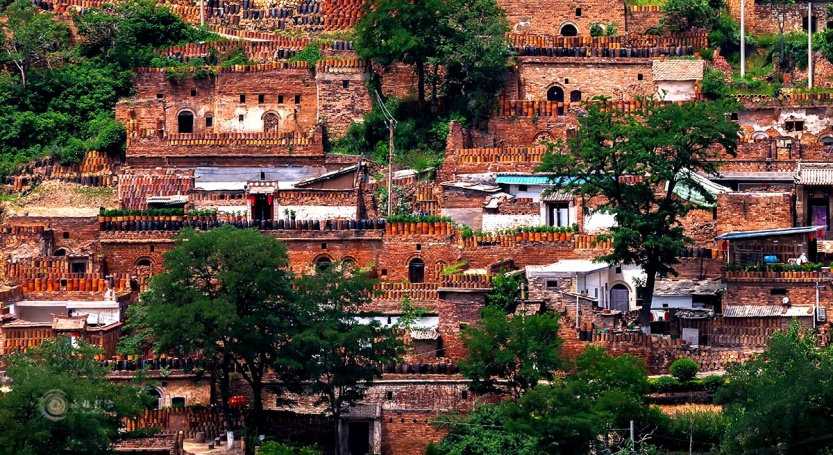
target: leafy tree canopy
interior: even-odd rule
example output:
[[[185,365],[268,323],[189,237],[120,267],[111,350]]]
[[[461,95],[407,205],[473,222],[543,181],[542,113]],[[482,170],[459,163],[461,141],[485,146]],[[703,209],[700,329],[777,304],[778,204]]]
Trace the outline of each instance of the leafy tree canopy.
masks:
[[[550,313],[528,316],[508,315],[501,309],[494,307],[485,307],[482,312],[482,317],[476,326],[466,327],[461,335],[464,344],[468,351],[468,357],[458,362],[462,374],[472,380],[470,388],[478,393],[508,393],[516,400],[525,392],[542,380],[552,380],[557,369],[564,364],[560,352],[562,342],[557,335],[559,327],[558,316]]]
[[[612,215],[616,223],[606,236],[612,240],[613,250],[597,259],[609,263],[639,264],[646,275],[644,302],[640,316],[640,323],[645,333],[650,331],[649,320],[654,285],[657,277],[676,273],[673,267],[678,262],[677,255],[689,240],[685,235],[680,220],[689,212],[700,207],[674,194],[674,189],[682,185],[701,195],[707,203],[714,203],[715,199],[695,174],[710,176],[719,175],[720,156],[736,154],[739,126],[728,118],[734,106],[725,101],[678,104],[651,104],[641,113],[625,113],[591,104],[587,115],[581,118],[576,136],[567,140],[567,149],[553,145],[537,170],[554,174],[552,191],[561,190],[579,195],[586,201],[593,200],[595,207],[591,210]],[[625,176],[640,179],[626,183]]]
[[[9,392],[0,395],[0,454],[17,455],[52,455],[58,453],[95,455],[111,453],[112,445],[120,438],[119,432],[123,427],[123,419],[139,416],[151,399],[142,389],[110,382],[105,378],[106,370],[93,357],[101,352],[94,346],[63,336],[58,338],[47,340],[27,353],[12,354],[5,359],[7,367],[5,374],[11,381]]]

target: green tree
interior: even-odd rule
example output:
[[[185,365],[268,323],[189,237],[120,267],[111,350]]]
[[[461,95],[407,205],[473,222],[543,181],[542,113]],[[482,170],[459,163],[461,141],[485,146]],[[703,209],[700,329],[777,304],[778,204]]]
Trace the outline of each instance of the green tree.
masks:
[[[300,301],[305,303],[299,318],[306,323],[306,329],[292,338],[292,346],[301,358],[308,359],[303,365],[309,376],[309,393],[317,397],[317,404],[326,404],[328,414],[332,416],[334,423],[334,435],[340,453],[344,448],[340,446],[339,429],[340,416],[350,413],[350,408],[362,399],[374,380],[381,377],[381,370],[377,368],[379,364],[390,364],[399,361],[405,350],[402,340],[397,336],[393,327],[385,327],[370,313],[363,313],[362,308],[371,302],[373,281],[362,271],[336,262],[329,267],[301,277],[296,282]]]
[[[512,405],[506,425],[511,430],[526,433],[539,441],[539,448],[546,454],[587,454],[609,449],[603,436],[613,428],[626,428],[630,420],[634,420],[640,427],[655,420],[655,414],[647,404],[646,397],[650,389],[644,364],[641,360],[627,354],[619,357],[611,357],[600,347],[590,347],[577,357],[574,370],[563,379],[555,378],[551,384],[541,384],[525,393],[516,405]]]
[[[761,4],[769,5],[774,13],[776,13],[771,16],[776,19],[780,37],[779,66],[783,68],[786,61],[785,54],[785,41],[784,37],[785,33],[785,23],[788,11],[792,8],[795,3],[795,0],[761,0]]]
[[[10,391],[0,395],[0,454],[17,455],[90,454],[109,454],[124,425],[124,419],[136,417],[145,409],[150,397],[139,388],[110,382],[106,377],[106,369],[93,357],[101,351],[94,346],[62,336],[45,342],[26,353],[16,353],[4,358],[6,368],[5,375],[11,380]]]
[[[270,388],[278,395],[300,380],[295,361],[285,348],[301,326],[284,244],[271,236],[263,235],[253,229],[237,229],[228,225],[205,232],[186,229],[175,239],[175,247],[164,255],[164,272],[152,279],[149,291],[143,295],[144,321],[130,323],[149,328],[158,350],[182,355],[199,354],[209,361],[217,361],[221,372],[221,395],[225,406],[228,400],[227,373],[236,365],[252,390],[253,402],[251,424],[253,430],[258,431],[263,407],[262,398],[264,375],[272,370],[281,381]]]
[[[434,423],[438,428],[448,430],[448,434],[437,443],[430,445],[425,455],[536,455],[540,453],[537,448],[538,442],[533,436],[507,429],[504,425],[508,417],[505,406],[499,405],[479,405],[464,416],[440,416]]]
[[[458,362],[462,374],[471,380],[469,388],[478,393],[507,393],[516,400],[542,380],[552,380],[557,369],[564,364],[560,352],[562,341],[557,335],[559,327],[558,316],[550,313],[527,316],[517,315],[509,316],[501,308],[487,307],[482,310],[481,319],[476,326],[465,327],[460,337],[468,351],[468,357]]]
[[[373,0],[365,3],[363,15],[356,27],[356,50],[363,58],[370,59],[384,66],[397,62],[415,66],[418,82],[418,101],[421,107],[425,100],[425,91],[426,67],[430,59],[438,56],[441,43],[450,33],[447,26],[451,2],[440,0],[425,0],[418,2],[406,0]]]
[[[723,405],[729,424],[723,444],[729,453],[768,451],[787,454],[813,453],[829,445],[833,427],[833,412],[829,405],[833,398],[833,352],[830,348],[817,349],[815,338],[809,329],[803,329],[798,322],[793,322],[788,332],[774,334],[769,341],[767,349],[753,359],[737,365],[727,370],[726,384],[717,391],[716,402]]]
[[[69,39],[69,28],[64,24],[53,20],[51,13],[43,12],[26,0],[18,0],[6,8],[4,12],[7,18],[6,22],[0,26],[3,36],[3,53],[2,60],[13,64],[19,72],[22,86],[26,88],[28,71],[35,66],[51,67],[54,63],[64,58],[63,52],[67,50]]]
[[[445,94],[454,100],[454,110],[470,119],[475,120],[489,113],[498,91],[503,87],[509,58],[511,54],[506,38],[510,28],[504,12],[494,0],[454,0],[449,2],[453,11],[448,17],[448,28],[450,35],[441,43],[439,55],[433,59],[434,76],[432,80],[438,81],[437,70],[441,65],[444,70]]]
[[[710,29],[715,27],[719,20],[719,12],[724,6],[724,0],[669,0],[662,6],[663,16],[661,20],[661,25],[666,29],[672,32],[686,32],[698,29]]]
[[[486,304],[500,309],[508,313],[513,313],[517,305],[517,300],[520,296],[520,290],[523,280],[523,275],[519,273],[508,273],[502,272],[495,275],[492,280],[492,289],[486,295]]]
[[[718,176],[721,154],[736,155],[739,126],[729,120],[729,113],[735,106],[723,101],[667,105],[651,104],[641,113],[625,113],[591,104],[587,115],[580,118],[577,135],[567,141],[569,153],[552,145],[537,170],[552,173],[553,191],[565,191],[582,196],[584,201],[600,201],[592,210],[612,215],[616,223],[605,237],[612,239],[613,250],[597,259],[609,263],[638,264],[647,275],[639,324],[645,333],[650,333],[650,313],[656,277],[676,274],[673,265],[678,263],[677,255],[689,240],[680,222],[681,218],[699,206],[674,194],[676,188],[685,187],[698,194],[708,203],[715,203],[715,198],[704,187],[702,181],[695,175]],[[638,182],[623,183],[625,176],[642,177]]]

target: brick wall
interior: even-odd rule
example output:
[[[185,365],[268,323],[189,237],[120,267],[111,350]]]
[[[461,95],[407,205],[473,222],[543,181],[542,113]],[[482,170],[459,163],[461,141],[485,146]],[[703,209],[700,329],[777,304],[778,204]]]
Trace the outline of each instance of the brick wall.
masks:
[[[624,4],[613,4],[597,1],[573,0],[542,5],[539,1],[529,0],[499,0],[498,4],[504,9],[513,31],[525,31],[533,33],[546,33],[558,35],[563,25],[570,24],[576,27],[579,35],[589,35],[590,23],[599,22],[603,24],[613,23],[617,24],[619,32],[624,32],[626,22]]]
[[[651,68],[653,60],[636,58],[625,59],[555,57],[518,57],[519,74],[522,84],[520,99],[531,100],[547,100],[547,90],[556,85],[563,89],[565,101],[570,101],[570,92],[577,91],[581,92],[581,99],[586,100],[598,95],[608,96],[617,99],[629,100],[642,95],[651,95],[654,91]]]
[[[318,87],[319,107],[319,119],[324,123],[329,139],[336,139],[344,135],[351,123],[363,121],[363,116],[372,109],[371,96],[365,85],[370,76],[370,66],[362,60],[332,61],[326,60],[318,63],[316,75],[316,82]]]
[[[789,193],[726,193],[718,195],[718,211],[716,231],[717,235],[735,231],[745,231],[793,227],[790,200],[784,197]]]

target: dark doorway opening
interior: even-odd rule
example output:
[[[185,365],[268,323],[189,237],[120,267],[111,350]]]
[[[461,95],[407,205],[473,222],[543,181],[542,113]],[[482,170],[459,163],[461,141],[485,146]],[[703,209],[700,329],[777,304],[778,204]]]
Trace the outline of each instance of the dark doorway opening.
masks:
[[[369,435],[370,427],[370,422],[350,422],[348,428],[348,450],[351,455],[368,455],[370,451],[370,439]]]
[[[422,260],[417,258],[412,260],[409,265],[409,281],[412,283],[420,283],[424,282],[424,275],[425,265]]]
[[[184,111],[179,113],[177,117],[178,127],[178,133],[182,134],[185,133],[194,133],[194,115],[189,111]]]
[[[562,88],[557,86],[553,86],[548,90],[547,95],[547,100],[553,102],[564,102],[564,92]]]
[[[255,202],[252,207],[252,215],[255,220],[272,220],[272,205],[269,201],[269,197],[266,195],[255,195]]]

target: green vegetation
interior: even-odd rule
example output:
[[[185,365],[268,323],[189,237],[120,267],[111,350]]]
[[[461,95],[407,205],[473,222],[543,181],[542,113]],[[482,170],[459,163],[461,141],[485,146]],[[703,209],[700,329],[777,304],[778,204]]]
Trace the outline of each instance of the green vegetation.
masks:
[[[486,296],[486,302],[488,306],[498,308],[508,313],[514,313],[517,303],[516,299],[520,298],[521,292],[521,286],[523,282],[523,273],[509,273],[501,271],[492,278],[492,289]]]
[[[818,272],[822,270],[823,264],[821,263],[807,263],[803,264],[727,264],[725,268],[729,271],[765,272],[769,271],[776,272],[792,272],[796,271],[813,272]]]
[[[259,455],[321,455],[321,452],[313,446],[299,446],[273,441],[265,441],[260,447]]]
[[[288,62],[306,62],[309,64],[310,68],[314,68],[320,58],[320,41],[314,41],[309,44],[302,50],[290,58]]]
[[[0,455],[52,455],[57,453],[98,455],[111,453],[111,444],[120,439],[126,418],[138,417],[150,402],[150,397],[140,388],[112,382],[106,378],[107,369],[94,356],[104,353],[96,347],[66,336],[44,340],[42,344],[24,353],[14,353],[4,358],[5,376],[11,380],[10,391],[0,394]]]
[[[469,353],[468,357],[458,362],[462,374],[472,381],[468,388],[477,393],[487,393],[508,394],[513,400],[517,400],[541,381],[554,379],[556,371],[562,366],[563,360],[560,351],[562,340],[556,335],[560,326],[558,321],[559,316],[548,312],[544,314],[527,316],[507,314],[503,309],[495,306],[486,306],[481,313],[481,318],[477,325],[465,327],[461,335],[462,340]]]
[[[464,416],[440,416],[433,422],[439,429],[446,429],[450,432],[436,444],[432,443],[426,450],[426,455],[466,455],[470,454],[485,455],[538,455],[537,441],[533,436],[518,432],[508,431],[505,426],[509,416],[505,406],[481,404]]]
[[[183,208],[172,208],[170,209],[149,209],[141,210],[135,209],[131,210],[115,209],[109,209],[111,210],[104,209],[99,211],[99,216],[110,217],[139,216],[183,216],[185,213]]]
[[[667,0],[663,6],[662,10],[664,15],[661,21],[661,26],[665,29],[672,32],[687,32],[696,29],[713,29],[717,24],[719,16],[716,13],[724,7],[724,0]]]
[[[679,381],[684,383],[690,381],[695,378],[696,375],[699,371],[699,367],[696,362],[688,358],[684,358],[674,361],[670,367],[670,374]]]
[[[426,223],[438,223],[442,222],[449,223],[453,222],[451,218],[447,216],[423,215],[394,215],[387,218],[387,222],[392,223],[417,223],[421,222]]]
[[[74,48],[69,48],[68,27],[24,0],[18,0],[5,7],[3,13],[9,20],[0,27],[8,39],[4,41],[4,61],[18,70],[0,77],[0,175],[7,175],[17,169],[21,164],[42,156],[53,155],[63,164],[76,163],[87,150],[99,150],[118,155],[124,151],[126,133],[124,127],[114,120],[113,112],[116,100],[130,94],[132,87],[132,68],[146,66],[155,58],[152,50],[180,43],[207,39],[212,36],[189,26],[163,6],[148,0],[136,0],[89,9],[86,14],[73,16],[80,41]]]
[[[737,146],[739,126],[730,120],[728,115],[736,106],[723,101],[705,101],[666,105],[649,105],[639,114],[603,111],[596,105],[588,105],[588,115],[579,119],[580,125],[575,136],[567,140],[571,153],[562,155],[559,144],[552,144],[536,171],[552,173],[553,191],[563,191],[580,195],[588,200],[597,196],[604,201],[596,209],[614,217],[616,224],[603,238],[612,239],[613,251],[597,259],[609,263],[639,264],[647,277],[639,323],[644,333],[650,333],[650,311],[656,277],[675,273],[674,266],[678,261],[677,254],[689,241],[679,220],[698,206],[675,196],[672,190],[678,185],[685,185],[713,203],[715,198],[691,174],[717,175],[718,169],[718,149],[734,156]],[[622,186],[618,179],[619,175],[636,175],[649,176],[637,183]],[[669,190],[660,193],[656,192],[657,186],[667,182]]]

